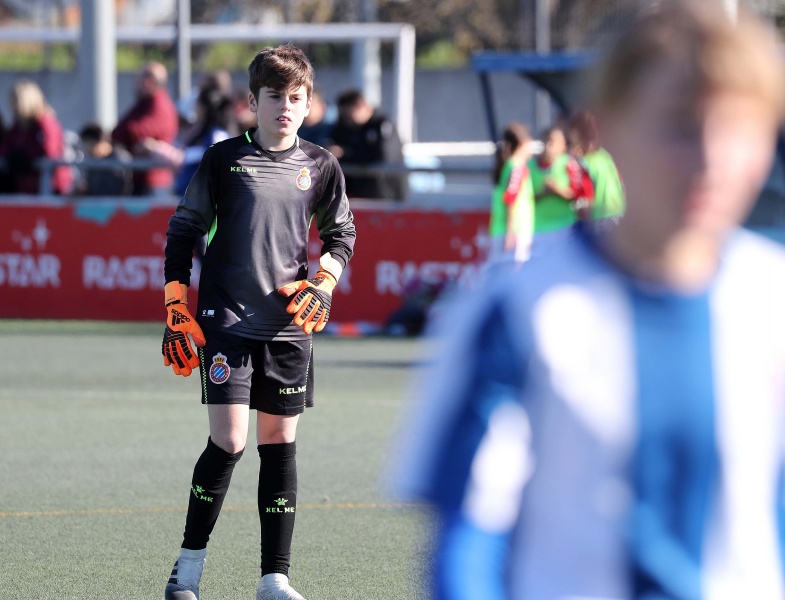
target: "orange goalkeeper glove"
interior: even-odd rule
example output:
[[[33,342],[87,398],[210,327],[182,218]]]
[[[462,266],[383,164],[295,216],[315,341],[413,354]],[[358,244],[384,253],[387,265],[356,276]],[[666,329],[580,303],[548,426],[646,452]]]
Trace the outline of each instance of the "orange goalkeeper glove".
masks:
[[[176,375],[189,376],[194,368],[199,367],[199,359],[190,344],[187,335],[191,335],[196,346],[201,349],[205,344],[205,337],[200,327],[187,309],[187,286],[173,280],[165,285],[165,304],[167,312],[166,327],[162,344],[163,361],[165,366],[171,365]]]
[[[322,268],[310,279],[292,282],[278,288],[278,293],[284,296],[293,297],[286,309],[288,313],[294,315],[293,321],[296,325],[301,327],[306,334],[322,331],[328,321],[331,304],[332,291],[337,283],[336,277],[326,270]]]

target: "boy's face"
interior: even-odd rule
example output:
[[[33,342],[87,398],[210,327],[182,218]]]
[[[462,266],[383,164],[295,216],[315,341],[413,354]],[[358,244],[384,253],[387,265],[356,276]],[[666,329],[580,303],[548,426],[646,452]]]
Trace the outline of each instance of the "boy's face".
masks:
[[[294,142],[294,138],[304,119],[308,115],[311,104],[305,85],[283,91],[265,87],[260,88],[256,99],[249,93],[249,109],[256,114],[259,140],[264,148],[274,148],[282,144],[289,146]]]
[[[675,64],[652,67],[642,78],[623,107],[603,115],[601,121],[603,144],[614,158],[625,185],[628,198],[624,224],[644,243],[660,245],[679,232],[692,231],[718,240],[743,221],[767,175],[772,161],[777,122],[774,110],[760,98],[728,88],[705,92],[698,97],[689,93],[691,75]]]

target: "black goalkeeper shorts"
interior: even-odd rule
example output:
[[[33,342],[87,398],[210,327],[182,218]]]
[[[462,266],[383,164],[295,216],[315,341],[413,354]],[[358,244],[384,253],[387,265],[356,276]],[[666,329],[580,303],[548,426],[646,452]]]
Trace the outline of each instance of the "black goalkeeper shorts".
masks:
[[[221,332],[206,332],[206,347],[199,349],[200,369],[203,404],[244,404],[255,410],[274,415],[293,415],[302,413],[306,407],[313,406],[314,377],[312,359],[312,340],[288,341],[263,341]]]

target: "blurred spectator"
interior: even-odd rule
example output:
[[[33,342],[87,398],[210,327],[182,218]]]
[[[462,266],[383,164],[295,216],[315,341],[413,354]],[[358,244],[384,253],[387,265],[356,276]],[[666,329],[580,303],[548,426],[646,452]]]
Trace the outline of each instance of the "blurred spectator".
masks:
[[[231,74],[228,70],[222,69],[207,73],[203,76],[198,86],[194,88],[189,96],[179,99],[176,104],[180,121],[180,125],[179,129],[181,134],[187,130],[197,119],[196,110],[196,103],[199,96],[203,91],[216,91],[221,95],[231,99],[233,94],[232,79]],[[177,138],[179,143],[180,137]]]
[[[207,148],[218,142],[238,134],[238,128],[234,115],[233,100],[219,89],[208,86],[199,93],[195,103],[195,122],[181,135],[178,146],[161,141],[149,139],[145,140],[144,145],[150,156],[168,163],[177,170],[174,190],[176,194],[183,195]]]
[[[391,166],[403,167],[402,145],[394,124],[389,118],[375,111],[359,91],[351,89],[341,94],[337,101],[339,116],[338,121],[333,130],[333,145],[329,149],[339,160],[342,166],[351,167]],[[347,196],[359,198],[405,200],[407,193],[407,176],[406,172],[396,173],[382,173],[357,175],[347,172],[346,177]]]
[[[241,133],[257,127],[258,125],[256,114],[250,110],[248,99],[248,87],[237,88],[234,93],[234,110],[235,118],[239,126]]]
[[[562,600],[571,599],[698,600],[785,598],[783,515],[785,511],[785,335],[785,253],[781,247],[740,227],[768,174],[785,105],[785,82],[776,32],[742,10],[735,22],[706,0],[663,0],[641,16],[616,43],[597,73],[596,107],[604,144],[615,158],[626,184],[626,215],[613,227],[578,226],[546,259],[533,259],[521,270],[504,269],[471,293],[442,320],[444,339],[434,351],[435,363],[423,376],[393,462],[399,487],[409,500],[428,501],[437,509],[433,590],[436,600]]]
[[[448,286],[448,282],[444,279],[427,279],[419,277],[413,277],[406,282],[401,293],[402,306],[391,314],[386,320],[384,331],[385,335],[400,336],[417,336],[423,333],[432,308]]]
[[[126,149],[135,157],[149,157],[145,142],[149,139],[173,143],[177,135],[178,127],[178,115],[177,110],[166,89],[168,74],[165,66],[157,62],[149,62],[143,69],[137,78],[136,87],[136,103],[120,121],[112,133],[112,140]],[[164,168],[134,171],[134,195],[140,195],[170,192],[173,182],[173,175],[170,168]]]
[[[530,148],[531,136],[527,128],[521,123],[513,122],[505,127],[497,151],[494,172],[494,187],[490,212],[489,233],[491,240],[491,260],[497,260],[505,256],[523,263],[527,259],[531,243],[534,218],[534,200],[531,177],[527,163],[531,155]]]
[[[35,164],[41,158],[63,159],[64,147],[63,130],[53,110],[49,107],[39,86],[31,80],[21,80],[13,86],[10,96],[10,102],[14,119],[11,127],[0,143],[0,155],[5,161],[5,174],[10,192],[35,194],[40,192],[41,171]],[[70,193],[73,180],[73,174],[70,167],[64,165],[53,168],[51,184],[52,190],[58,194]]]
[[[75,187],[75,192],[82,195],[118,196],[132,194],[132,175],[129,169],[122,166],[117,166],[110,168],[93,168],[86,166],[81,169],[81,176]],[[99,124],[91,123],[84,126],[79,134],[84,158],[90,160],[107,160],[129,162],[132,157],[124,149],[114,148],[109,137]]]
[[[212,91],[217,92],[221,97],[231,98],[233,91],[232,75],[227,69],[219,69],[205,74],[199,84],[199,92],[206,91]]]
[[[335,125],[335,120],[329,113],[329,107],[321,93],[318,89],[314,89],[312,94],[310,111],[298,132],[299,137],[328,149],[332,144],[332,131]]]
[[[592,219],[617,219],[623,215],[625,210],[624,190],[617,168],[609,152],[600,145],[600,139],[595,115],[588,111],[581,111],[572,116],[569,122],[570,149],[573,154],[587,170],[592,182],[594,191],[594,200],[592,210]]]
[[[575,223],[577,218],[574,202],[576,195],[570,184],[570,156],[567,152],[566,136],[561,128],[555,126],[548,129],[540,136],[544,145],[543,152],[529,161],[535,197],[535,220],[534,229],[535,233],[555,231],[569,227]]]

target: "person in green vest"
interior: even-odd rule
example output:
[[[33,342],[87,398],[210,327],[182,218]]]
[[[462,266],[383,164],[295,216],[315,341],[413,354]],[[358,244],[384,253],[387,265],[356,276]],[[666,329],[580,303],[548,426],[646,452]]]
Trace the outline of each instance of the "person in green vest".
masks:
[[[519,263],[528,259],[534,227],[534,196],[530,172],[527,164],[531,154],[530,148],[531,136],[527,128],[522,123],[512,122],[505,127],[497,154],[494,175],[495,186],[493,191],[489,227],[491,242],[490,259],[512,258]]]
[[[577,219],[574,207],[575,193],[571,187],[569,167],[572,158],[567,152],[567,141],[563,130],[555,125],[543,132],[541,139],[544,145],[543,153],[530,159],[529,164],[535,200],[534,220],[534,230],[536,234],[560,230],[570,227]]]
[[[571,152],[580,159],[587,171],[592,181],[594,189],[594,201],[592,209],[592,220],[609,219],[617,220],[624,214],[626,205],[623,185],[614,161],[610,154],[600,144],[599,136],[595,116],[587,111],[579,111],[570,120],[570,135]]]

